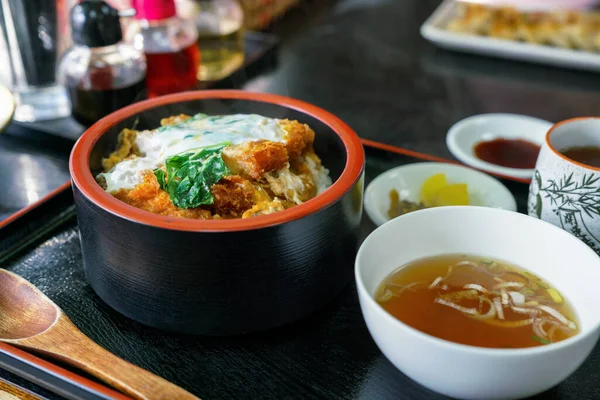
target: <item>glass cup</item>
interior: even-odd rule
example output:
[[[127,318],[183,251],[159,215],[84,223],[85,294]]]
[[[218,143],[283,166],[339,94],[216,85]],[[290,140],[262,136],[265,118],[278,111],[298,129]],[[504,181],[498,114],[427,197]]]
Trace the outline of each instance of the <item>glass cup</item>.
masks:
[[[68,116],[70,112],[68,98],[63,87],[56,83],[56,71],[60,55],[68,47],[70,39],[68,20],[68,12],[71,5],[77,0],[0,0],[0,54],[5,57],[0,66],[0,80],[14,93],[17,106],[14,118],[19,121],[38,121]]]

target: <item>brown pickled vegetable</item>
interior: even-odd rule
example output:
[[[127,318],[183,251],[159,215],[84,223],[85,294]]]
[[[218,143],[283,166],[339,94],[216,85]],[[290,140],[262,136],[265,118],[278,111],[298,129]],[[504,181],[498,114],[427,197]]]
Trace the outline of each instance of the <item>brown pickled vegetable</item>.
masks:
[[[404,214],[426,208],[423,203],[418,203],[405,200],[401,200],[398,192],[394,189],[392,189],[389,194],[390,202],[390,207],[388,211],[388,215],[390,219],[392,219]]]

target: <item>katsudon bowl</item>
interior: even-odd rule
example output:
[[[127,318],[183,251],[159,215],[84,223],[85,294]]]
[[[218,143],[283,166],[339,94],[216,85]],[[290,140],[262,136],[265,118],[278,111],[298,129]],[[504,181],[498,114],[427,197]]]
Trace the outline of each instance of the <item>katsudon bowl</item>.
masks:
[[[360,140],[350,127],[329,112],[304,102],[281,96],[239,91],[203,91],[170,95],[137,103],[112,113],[89,128],[74,146],[70,160],[70,170],[79,226],[85,273],[92,288],[110,306],[131,319],[156,328],[184,333],[214,335],[240,334],[277,327],[309,315],[334,298],[351,279],[358,242],[358,228],[361,220],[365,155]],[[95,179],[102,170],[102,161],[116,149],[120,132],[129,127],[139,131],[159,127],[161,119],[181,114],[193,115],[198,113],[213,115],[256,114],[272,118],[296,120],[311,127],[315,131],[314,149],[329,172],[333,184],[314,198],[279,212],[242,219],[200,220],[161,215],[131,206],[110,195]]]

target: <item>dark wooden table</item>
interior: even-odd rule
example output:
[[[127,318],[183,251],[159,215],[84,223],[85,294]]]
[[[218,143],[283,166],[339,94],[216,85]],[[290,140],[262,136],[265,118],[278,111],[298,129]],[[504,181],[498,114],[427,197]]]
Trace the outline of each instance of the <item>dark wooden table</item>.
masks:
[[[556,121],[577,116],[596,115],[600,109],[600,75],[453,53],[437,49],[420,37],[419,26],[439,4],[439,0],[376,0],[314,1],[303,4],[273,29],[283,37],[278,64],[271,70],[252,79],[231,83],[247,89],[283,94],[313,103],[336,114],[347,122],[363,137],[431,154],[451,158],[444,143],[447,130],[454,122],[473,114],[489,112],[514,112]],[[336,302],[307,320],[263,334],[236,338],[189,338],[162,334],[131,323],[102,305],[86,285],[81,268],[57,265],[51,247],[60,245],[68,263],[81,263],[76,224],[62,227],[50,244],[46,243],[8,266],[42,284],[42,289],[71,315],[92,338],[120,355],[186,387],[193,388],[203,398],[299,398],[430,399],[441,398],[404,377],[378,351],[367,331],[359,311],[354,285],[350,285]],[[21,134],[14,126],[7,134],[0,136],[0,211],[6,214],[26,204],[67,179],[68,143]],[[540,398],[571,399],[600,399],[600,360],[597,352],[570,380]],[[371,152],[367,172],[375,173],[398,162],[393,157]],[[0,376],[51,398],[57,397],[1,370]],[[53,271],[67,288],[52,287],[47,271]],[[197,364],[190,365],[183,349],[198,352]],[[95,306],[95,323],[90,323],[87,311]],[[365,234],[374,227],[365,221]],[[40,263],[54,270],[42,270]]]

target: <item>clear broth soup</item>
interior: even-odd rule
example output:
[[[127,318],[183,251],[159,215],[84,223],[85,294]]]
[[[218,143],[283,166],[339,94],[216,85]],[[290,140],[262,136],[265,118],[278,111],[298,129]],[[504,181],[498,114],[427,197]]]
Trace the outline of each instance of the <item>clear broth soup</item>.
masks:
[[[540,346],[561,341],[577,334],[579,330],[573,309],[559,292],[541,278],[525,270],[501,261],[466,255],[444,255],[415,261],[395,271],[386,278],[376,292],[376,299],[381,306],[392,315],[409,326],[436,337],[461,344],[491,348],[526,348]]]

